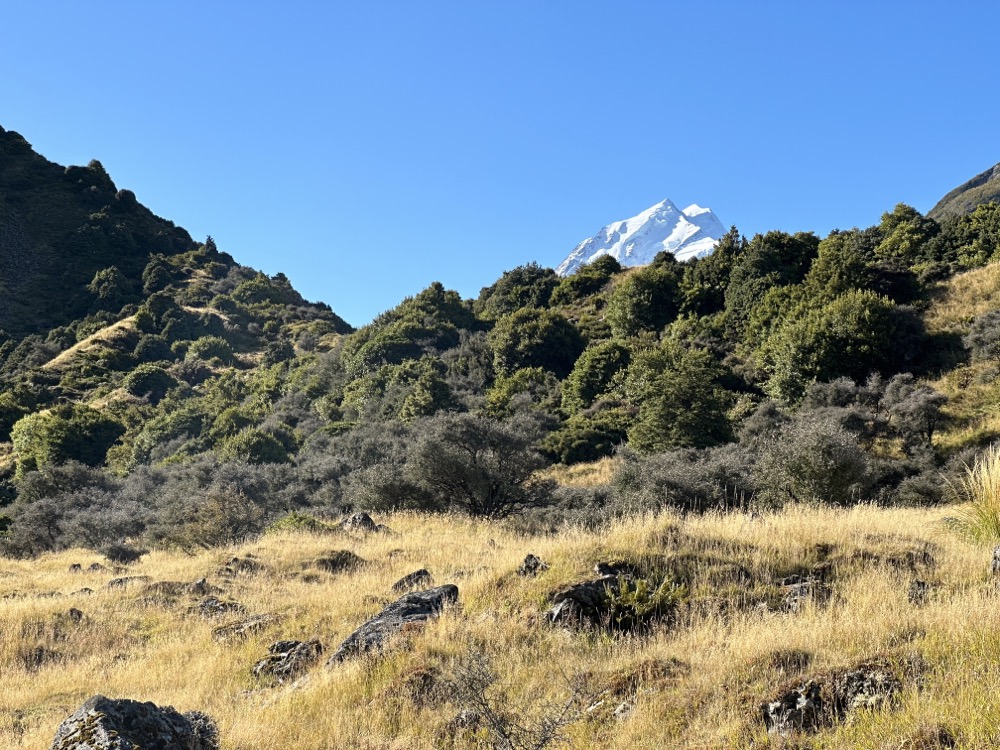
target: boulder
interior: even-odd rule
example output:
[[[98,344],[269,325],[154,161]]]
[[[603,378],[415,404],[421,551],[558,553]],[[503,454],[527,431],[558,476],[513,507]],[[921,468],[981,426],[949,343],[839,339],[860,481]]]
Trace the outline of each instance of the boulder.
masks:
[[[393,635],[408,627],[421,624],[442,611],[446,605],[457,601],[459,593],[457,586],[449,584],[423,591],[409,593],[387,606],[380,612],[357,629],[346,638],[328,660],[328,667],[351,657],[383,649]]]
[[[261,631],[270,625],[276,622],[278,618],[274,615],[268,614],[257,614],[241,620],[216,627],[212,631],[212,635],[215,640],[224,641],[242,639]]]
[[[817,605],[824,605],[829,601],[832,595],[832,590],[822,577],[794,575],[781,580],[781,587],[783,594],[782,606],[785,611],[793,613],[801,611],[807,602],[811,601]]]
[[[73,714],[60,724],[49,750],[133,750],[138,747],[144,750],[218,750],[218,731],[214,721],[201,712],[180,713],[171,707],[159,707],[152,703],[121,699],[110,699],[97,694],[88,700]]]
[[[784,737],[797,733],[815,731],[843,720],[858,710],[882,708],[902,690],[902,683],[894,671],[885,661],[861,662],[847,668],[811,677],[785,686],[774,699],[760,705],[761,715],[769,733]]]
[[[422,568],[403,577],[393,584],[392,589],[393,593],[404,593],[429,586],[433,583],[433,578],[429,571]]]
[[[237,602],[222,600],[215,596],[207,596],[188,609],[189,614],[196,614],[208,619],[220,618],[230,614],[245,614],[246,608]]]
[[[635,590],[636,585],[634,579],[625,575],[607,575],[596,579],[582,582],[557,592],[551,596],[552,607],[547,614],[547,619],[553,623],[582,624],[597,626],[608,626],[611,613],[612,597],[618,596],[624,590]]]
[[[517,570],[518,575],[524,577],[534,577],[545,570],[547,570],[549,566],[539,558],[533,554],[528,554],[525,558],[521,565]]]
[[[218,575],[225,577],[231,577],[242,574],[247,575],[252,575],[260,573],[265,570],[265,566],[257,560],[251,554],[244,557],[233,557],[223,566],[217,570]]]
[[[911,583],[908,592],[908,601],[916,606],[920,606],[926,603],[930,592],[930,584],[924,580],[914,579]]]
[[[270,678],[281,684],[299,675],[317,662],[323,651],[321,643],[317,640],[312,640],[305,642],[294,640],[285,640],[276,642],[270,646],[267,656],[255,663],[251,670],[254,677],[258,679]]]
[[[69,572],[74,573],[81,573],[83,569],[81,563],[74,563],[69,566]]]
[[[373,532],[377,530],[378,526],[368,514],[364,512],[359,512],[351,515],[342,522],[342,528],[350,531]]]
[[[994,576],[1000,576],[1000,546],[994,548],[992,557],[991,570]]]
[[[115,578],[111,580],[106,584],[106,588],[112,589],[115,588],[123,588],[133,584],[143,583],[151,580],[151,577],[147,575],[139,575],[135,576],[127,576]]]

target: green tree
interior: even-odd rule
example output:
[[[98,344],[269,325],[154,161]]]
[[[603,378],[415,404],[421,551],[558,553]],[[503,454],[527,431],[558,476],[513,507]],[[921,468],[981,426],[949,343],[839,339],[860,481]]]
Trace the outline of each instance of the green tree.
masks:
[[[607,306],[606,316],[615,337],[632,337],[643,331],[659,332],[678,315],[680,308],[679,286],[683,271],[680,265],[675,261],[654,264],[634,271],[626,277],[614,288]]]
[[[71,461],[76,461],[91,466],[97,466],[103,463],[109,449],[125,431],[123,425],[101,412],[84,405],[63,404],[46,411],[30,414],[19,420],[12,429],[11,438],[18,461],[16,474],[21,477],[27,472]]]
[[[901,261],[907,266],[912,267],[922,260],[927,260],[923,253],[924,245],[941,231],[939,225],[932,219],[925,217],[910,206],[900,203],[890,212],[884,213],[881,218],[880,229],[883,239],[874,251],[880,259],[892,259]]]
[[[524,308],[500,318],[488,336],[488,340],[494,351],[494,363],[497,373],[509,374],[521,368],[540,367],[553,372],[560,380],[568,375],[584,348],[584,341],[576,327],[562,315],[551,311]]]
[[[553,291],[559,282],[559,278],[553,270],[541,267],[536,263],[530,263],[504,272],[499,280],[490,286],[482,289],[478,298],[473,305],[474,312],[483,319],[494,320],[523,308],[543,308],[548,305]]]
[[[588,407],[601,395],[606,391],[615,376],[627,369],[630,359],[630,353],[627,347],[617,341],[611,340],[591,345],[581,354],[563,385],[562,392],[562,407],[567,414],[571,415]]]
[[[629,369],[626,388],[630,402],[638,408],[638,417],[629,432],[629,444],[641,453],[654,453],[677,447],[706,447],[732,440],[732,428],[727,417],[728,397],[718,382],[725,371],[707,350],[686,347],[668,339],[655,349],[637,355]]]

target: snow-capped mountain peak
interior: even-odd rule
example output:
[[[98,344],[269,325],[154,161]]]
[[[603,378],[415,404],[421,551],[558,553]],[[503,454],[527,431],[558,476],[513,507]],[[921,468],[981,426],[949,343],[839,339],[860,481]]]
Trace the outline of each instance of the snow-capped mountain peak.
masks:
[[[557,274],[564,276],[571,274],[579,267],[603,255],[613,255],[624,267],[649,264],[658,253],[665,250],[671,252],[680,260],[708,255],[725,233],[723,225],[710,209],[693,204],[681,210],[668,198],[631,218],[609,224],[591,238],[580,243],[556,269]]]

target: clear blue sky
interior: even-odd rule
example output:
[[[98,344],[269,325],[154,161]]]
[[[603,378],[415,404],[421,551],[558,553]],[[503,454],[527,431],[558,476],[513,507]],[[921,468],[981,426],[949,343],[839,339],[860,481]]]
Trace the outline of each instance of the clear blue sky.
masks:
[[[663,199],[706,206],[747,235],[770,229],[817,231],[870,225],[900,200],[926,212],[943,193],[1000,160],[1000,58],[996,41],[1000,12],[995,2],[537,2],[237,2],[38,1],[5,4],[0,32],[0,126],[20,132],[43,156],[66,165],[100,159],[120,188],[130,188],[153,211],[187,228],[197,240],[209,234],[237,260],[272,274],[282,270],[309,299],[325,301],[350,322],[360,324],[435,280],[472,297],[504,270],[532,260],[553,267],[582,239]]]

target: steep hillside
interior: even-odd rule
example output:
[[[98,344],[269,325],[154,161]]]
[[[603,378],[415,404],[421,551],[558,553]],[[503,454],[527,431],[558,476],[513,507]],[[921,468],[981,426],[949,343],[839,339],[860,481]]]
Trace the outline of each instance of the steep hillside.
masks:
[[[169,257],[198,248],[186,231],[156,216],[138,202],[130,190],[118,190],[99,162],[93,161],[86,167],[62,167],[37,154],[20,134],[0,128],[0,329],[14,338],[64,325],[102,307],[95,294],[87,289],[98,271],[114,266],[123,276],[122,288],[115,291],[123,300],[138,301],[142,291],[141,273],[154,253]]]
[[[1000,164],[997,164],[946,194],[929,212],[928,216],[940,222],[949,216],[960,216],[971,212],[979,205],[992,202],[1000,202]]]

